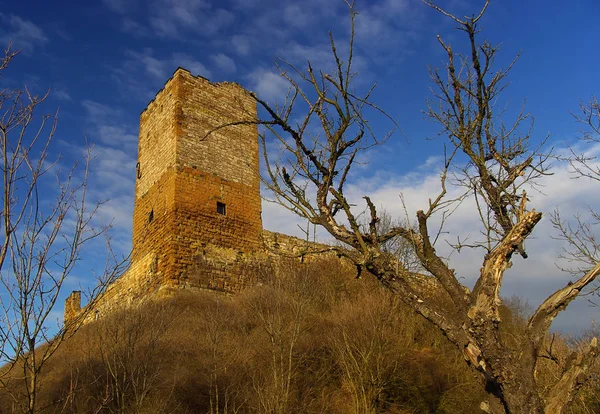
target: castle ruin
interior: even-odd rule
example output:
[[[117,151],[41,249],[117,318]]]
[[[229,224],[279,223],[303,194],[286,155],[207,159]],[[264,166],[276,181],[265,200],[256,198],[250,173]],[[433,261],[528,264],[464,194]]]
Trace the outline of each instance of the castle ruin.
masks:
[[[257,125],[238,125],[211,131],[224,124],[245,119],[256,119],[256,103],[240,85],[233,83],[211,83],[204,78],[192,76],[188,71],[179,68],[141,115],[140,124],[135,202],[133,221],[133,245],[132,262],[156,262],[156,273],[161,275],[163,284],[177,284],[188,275],[195,253],[209,245],[231,249],[246,253],[260,250],[262,246],[262,229]]]
[[[218,128],[228,123],[257,119],[256,102],[239,84],[226,82],[214,83],[179,67],[141,114],[137,162],[131,262],[127,271],[112,285],[94,306],[97,312],[107,308],[126,305],[160,289],[193,287],[228,292],[236,292],[256,282],[257,268],[268,265],[270,255],[284,253],[295,254],[306,247],[306,242],[292,237],[266,231],[262,227],[257,126],[251,123]],[[65,321],[75,317],[81,308],[81,294],[76,290],[65,302]]]

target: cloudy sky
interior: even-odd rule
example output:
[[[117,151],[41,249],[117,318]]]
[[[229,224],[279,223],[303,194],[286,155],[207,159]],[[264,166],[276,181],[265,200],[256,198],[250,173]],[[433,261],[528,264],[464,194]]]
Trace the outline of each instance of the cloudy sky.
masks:
[[[40,95],[51,90],[43,110],[50,113],[60,109],[59,127],[53,149],[65,167],[82,155],[86,140],[95,144],[91,197],[97,200],[110,199],[100,212],[100,219],[114,224],[113,244],[124,253],[130,248],[131,222],[139,114],[179,65],[212,81],[236,81],[273,104],[284,97],[287,85],[278,75],[274,62],[277,56],[303,69],[309,59],[314,67],[327,69],[331,64],[328,41],[329,30],[342,46],[349,36],[348,12],[343,0],[272,1],[268,0],[99,0],[82,2],[73,0],[0,0],[0,45],[10,42],[22,52],[0,79],[1,87],[24,87]],[[439,34],[458,48],[462,39],[452,23],[416,0],[357,0],[355,67],[360,87],[378,83],[372,100],[394,117],[403,131],[365,156],[350,183],[348,194],[358,200],[367,193],[393,216],[404,217],[400,194],[404,197],[410,218],[440,189],[438,177],[444,141],[436,136],[439,129],[422,115],[427,99],[431,97],[428,67],[442,67],[444,56],[435,36]],[[526,109],[535,117],[533,140],[538,142],[549,135],[549,144],[560,152],[577,143],[581,128],[569,113],[578,109],[579,102],[599,93],[597,40],[600,36],[600,4],[595,0],[566,1],[560,0],[494,0],[482,22],[482,36],[503,47],[497,63],[504,67],[521,51],[502,102],[510,116],[526,101]],[[554,265],[563,246],[551,238],[555,233],[545,217],[528,244],[530,260],[517,259],[505,280],[503,294],[524,296],[533,305],[570,279]],[[540,192],[530,195],[532,206],[547,213],[559,207],[565,216],[588,212],[588,207],[600,205],[598,184],[574,179],[566,166],[555,162],[554,175],[545,180]],[[465,203],[448,222],[445,235],[449,239],[479,234],[471,204]],[[299,235],[299,220],[271,204],[264,204],[263,218],[266,229]],[[554,328],[574,332],[586,326],[598,311],[580,300],[566,315],[556,320]],[[482,259],[478,251],[452,255],[451,262],[468,286],[475,279]],[[477,12],[482,1],[440,0],[440,5],[461,16]],[[388,127],[376,123],[379,134]],[[84,276],[71,280],[74,288]],[[579,147],[592,153],[598,149]]]

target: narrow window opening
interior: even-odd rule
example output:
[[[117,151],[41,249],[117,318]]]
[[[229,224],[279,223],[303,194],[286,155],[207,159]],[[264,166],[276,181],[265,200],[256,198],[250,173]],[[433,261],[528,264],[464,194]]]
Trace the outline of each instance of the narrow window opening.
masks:
[[[153,210],[151,210],[148,215],[148,223],[151,223],[152,222],[154,217],[154,213]]]
[[[217,213],[222,215],[226,215],[226,205],[225,203],[217,202]]]

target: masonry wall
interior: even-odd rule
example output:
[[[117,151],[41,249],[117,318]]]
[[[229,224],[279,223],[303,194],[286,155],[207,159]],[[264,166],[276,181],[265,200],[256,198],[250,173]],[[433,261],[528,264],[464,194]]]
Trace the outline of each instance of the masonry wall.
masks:
[[[175,187],[176,177],[173,167],[163,173],[159,180],[140,197],[135,200],[135,204],[133,220],[133,240],[132,263],[136,261],[150,253],[158,254],[162,265],[166,265],[165,258],[174,253],[172,245],[175,235],[173,230],[176,226],[174,211],[175,207]]]
[[[214,84],[203,78],[193,76],[185,71],[179,71],[174,75],[178,84],[182,107],[178,109],[177,118],[181,125],[181,134],[177,140],[177,165],[191,167],[227,180],[243,184],[249,187],[255,198],[260,199],[259,190],[260,181],[259,176],[258,137],[257,126],[253,124],[228,126],[224,128],[215,129],[228,123],[246,121],[256,121],[256,103],[240,85],[226,82]]]
[[[92,321],[116,309],[122,309],[142,301],[150,297],[159,290],[162,285],[160,281],[163,275],[157,268],[158,260],[156,254],[150,253],[131,263],[130,267],[122,276],[109,286],[105,292],[96,302],[92,304],[91,309],[89,303],[86,307],[87,315],[84,316],[86,322]],[[65,321],[68,317],[65,313]]]
[[[254,101],[240,85],[229,83],[212,83],[201,77],[195,77],[185,70],[179,68],[141,115],[133,231],[133,263],[151,253],[157,256],[157,268],[161,276],[160,284],[177,285],[181,279],[188,276],[199,251],[210,245],[246,252],[262,250],[262,231],[260,185],[258,173],[258,138],[256,125],[239,125],[213,130],[227,123],[256,119],[256,106]],[[217,203],[224,205],[225,213],[217,211]]]
[[[66,322],[74,319],[78,315],[81,310],[81,291],[72,291],[65,301],[64,316],[64,321]]]
[[[164,173],[175,166],[176,158],[176,140],[181,131],[180,121],[175,117],[181,107],[177,82],[172,78],[167,82],[162,90],[158,92],[155,98],[140,115],[140,126],[138,144],[138,162],[135,196],[136,200],[145,195],[154,184],[159,181]]]

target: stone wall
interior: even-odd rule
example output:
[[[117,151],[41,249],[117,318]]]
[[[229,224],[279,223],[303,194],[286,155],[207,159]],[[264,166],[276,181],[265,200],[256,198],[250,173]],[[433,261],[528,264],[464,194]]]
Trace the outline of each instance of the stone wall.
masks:
[[[262,249],[261,232],[262,228],[258,165],[258,138],[256,125],[239,125],[213,130],[230,122],[256,119],[256,104],[244,89],[234,83],[212,83],[201,77],[195,77],[180,67],[141,115],[133,231],[133,263],[151,252],[157,255],[157,266],[163,277],[162,284],[177,284],[180,279],[185,277],[196,264],[194,259],[202,248],[209,244],[249,252]]]
[[[174,77],[167,82],[162,90],[158,92],[155,98],[140,115],[140,126],[138,142],[138,163],[136,167],[137,176],[135,194],[136,200],[146,194],[154,184],[158,182],[166,171],[174,166],[176,162],[176,139],[181,130],[176,114],[181,105],[178,93],[178,85]]]
[[[287,235],[280,233],[263,230],[262,236],[265,250],[272,256],[277,256],[296,257],[300,259],[309,259],[316,252],[321,252],[330,249],[331,246],[325,244],[312,242],[308,240],[304,240],[297,237]],[[333,252],[327,254],[336,255]]]
[[[65,302],[64,317],[65,322],[73,319],[80,313],[81,309],[81,291],[73,291],[67,298]]]
[[[120,277],[108,287],[102,296],[97,299],[93,306],[93,308],[86,317],[87,321],[93,320],[115,309],[121,309],[142,301],[159,291],[162,285],[161,281],[164,275],[158,270],[157,265],[158,262],[156,254],[150,253],[131,263],[129,269]]]
[[[226,82],[213,84],[201,77],[194,77],[188,72],[180,69],[174,74],[174,79],[178,83],[181,105],[177,110],[177,119],[182,131],[177,138],[177,165],[190,167],[218,177],[224,180],[231,181],[248,186],[253,191],[256,198],[260,199],[259,192],[260,180],[259,176],[258,139],[257,126],[254,124],[230,126],[219,128],[228,123],[246,121],[254,122],[257,116],[256,103],[240,85]]]

